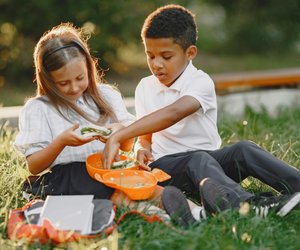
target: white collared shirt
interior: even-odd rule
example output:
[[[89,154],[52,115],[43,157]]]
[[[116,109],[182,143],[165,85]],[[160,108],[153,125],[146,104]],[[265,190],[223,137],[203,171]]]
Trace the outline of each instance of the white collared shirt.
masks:
[[[184,96],[191,96],[198,100],[201,106],[198,111],[181,120],[172,126],[159,132],[153,133],[152,138],[152,152],[155,160],[165,155],[195,150],[215,150],[221,147],[221,139],[218,133],[217,124],[217,106],[215,88],[213,81],[205,72],[194,67],[191,61],[186,69],[176,81],[169,87],[160,83],[156,77],[152,75],[142,79],[136,88],[135,97],[135,103],[136,115],[138,119],[146,115],[173,103],[180,98]]]
[[[19,118],[19,132],[16,138],[14,145],[17,150],[26,157],[46,147],[61,133],[72,126],[75,122],[79,122],[80,128],[75,131],[80,134],[80,129],[88,125],[90,122],[72,112],[63,112],[72,121],[68,121],[60,115],[56,109],[47,102],[47,97],[43,97],[44,101],[37,99],[33,99],[27,102],[21,111]],[[103,150],[104,145],[100,140],[96,140],[81,146],[73,147],[67,146],[50,166],[78,161],[84,162],[89,154],[95,153]],[[128,112],[119,92],[107,85],[100,84],[98,88],[103,97],[105,98],[112,107],[116,115],[119,122],[125,125],[128,125],[134,121],[135,117]],[[80,97],[77,101],[77,105],[95,120],[99,119],[100,115],[91,97],[87,98],[87,100],[91,107],[84,102],[83,97]]]

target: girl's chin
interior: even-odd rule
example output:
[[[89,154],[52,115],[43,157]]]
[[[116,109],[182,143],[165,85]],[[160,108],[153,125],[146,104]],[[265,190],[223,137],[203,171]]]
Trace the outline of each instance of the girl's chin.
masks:
[[[65,95],[65,97],[71,101],[76,101],[81,97],[82,93],[78,94],[70,95]]]

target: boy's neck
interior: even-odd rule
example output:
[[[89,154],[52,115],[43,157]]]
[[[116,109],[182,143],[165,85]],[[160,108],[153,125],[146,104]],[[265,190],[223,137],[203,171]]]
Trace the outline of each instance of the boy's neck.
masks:
[[[180,78],[187,68],[188,66],[192,61],[191,60],[189,61],[188,62],[185,67],[182,71],[178,76],[175,80],[174,78],[174,80],[171,84],[167,85],[164,85],[169,88],[170,87]]]

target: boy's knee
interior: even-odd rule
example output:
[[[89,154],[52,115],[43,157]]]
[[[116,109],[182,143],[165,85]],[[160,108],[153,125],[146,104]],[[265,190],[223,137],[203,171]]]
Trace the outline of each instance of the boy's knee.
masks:
[[[201,162],[201,161],[205,161],[211,158],[211,157],[207,152],[203,151],[197,151],[195,152],[194,152],[191,154],[190,161]]]
[[[208,164],[208,162],[210,162],[212,158],[207,152],[202,151],[199,151],[192,153],[190,156],[187,166],[190,170],[195,169],[193,170],[200,168],[205,168]]]
[[[250,155],[256,152],[257,149],[260,149],[258,145],[251,141],[244,140],[235,144],[234,147],[235,156],[237,160],[243,160],[245,156]]]
[[[251,141],[243,140],[235,144],[235,147],[240,150],[248,150],[250,148],[257,147],[257,145]]]

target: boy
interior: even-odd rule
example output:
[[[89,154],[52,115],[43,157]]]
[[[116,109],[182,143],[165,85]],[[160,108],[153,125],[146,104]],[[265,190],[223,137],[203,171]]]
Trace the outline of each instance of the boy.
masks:
[[[277,208],[281,208],[277,201],[292,202],[288,209],[292,209],[298,201],[300,193],[289,196],[272,197],[272,200],[265,197],[259,198],[244,190],[238,183],[251,175],[282,193],[294,193],[300,191],[300,171],[282,162],[252,142],[244,141],[221,148],[221,141],[217,128],[217,111],[216,96],[213,82],[207,74],[193,66],[192,61],[197,53],[196,41],[198,36],[194,16],[190,11],[179,5],[167,5],[156,10],[147,17],[144,23],[141,34],[147,57],[147,61],[152,75],[141,80],[136,89],[135,98],[136,113],[138,120],[131,125],[113,134],[107,141],[103,154],[103,164],[108,169],[118,150],[121,142],[129,138],[138,136],[137,160],[145,164],[149,164],[149,168],[158,167],[172,176],[171,181],[165,182],[164,185],[173,185],[187,193],[201,195],[202,203],[210,213],[233,207],[238,207],[241,201],[247,201],[264,206],[276,200]],[[173,213],[178,208],[173,206],[171,196],[165,194],[163,201],[167,211]]]

